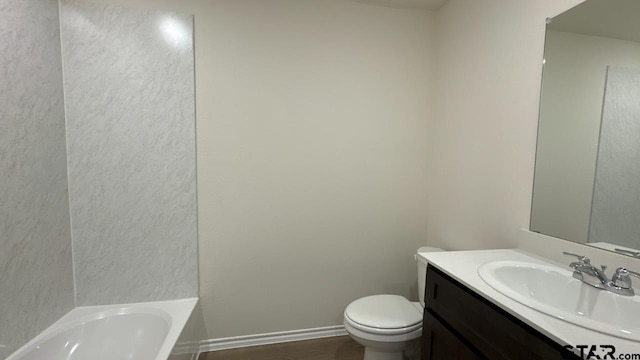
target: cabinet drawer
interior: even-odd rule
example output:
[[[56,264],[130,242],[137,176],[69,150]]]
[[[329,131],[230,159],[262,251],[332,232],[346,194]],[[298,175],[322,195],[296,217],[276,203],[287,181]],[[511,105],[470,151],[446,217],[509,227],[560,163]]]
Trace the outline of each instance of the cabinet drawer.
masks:
[[[425,292],[425,311],[429,312],[440,321],[445,323],[475,349],[489,359],[539,360],[568,359],[578,359],[574,355],[568,352],[561,346],[531,327],[464,286],[434,267],[429,266],[427,272],[427,282]]]

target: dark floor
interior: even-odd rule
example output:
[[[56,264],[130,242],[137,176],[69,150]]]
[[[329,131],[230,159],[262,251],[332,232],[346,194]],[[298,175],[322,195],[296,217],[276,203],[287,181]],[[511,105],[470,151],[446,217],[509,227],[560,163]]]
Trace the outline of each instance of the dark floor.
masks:
[[[257,346],[203,353],[200,355],[199,360],[312,360],[362,360],[364,355],[364,348],[355,342],[348,336],[335,337],[275,344]]]

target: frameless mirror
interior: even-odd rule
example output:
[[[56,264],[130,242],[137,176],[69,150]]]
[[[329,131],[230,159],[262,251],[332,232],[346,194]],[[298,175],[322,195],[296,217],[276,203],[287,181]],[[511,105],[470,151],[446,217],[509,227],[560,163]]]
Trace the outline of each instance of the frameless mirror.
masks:
[[[530,230],[552,236],[639,257],[640,241],[640,20],[640,0],[588,0],[547,21],[545,52]]]

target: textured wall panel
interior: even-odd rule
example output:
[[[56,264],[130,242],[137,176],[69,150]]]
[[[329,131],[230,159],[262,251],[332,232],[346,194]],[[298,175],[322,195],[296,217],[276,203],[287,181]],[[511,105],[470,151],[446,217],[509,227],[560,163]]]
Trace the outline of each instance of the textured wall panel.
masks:
[[[640,70],[615,67],[610,67],[608,71],[598,154],[589,233],[589,242],[607,242],[640,249],[640,185],[640,112]]]
[[[57,0],[0,0],[0,358],[4,358],[56,320],[73,307],[73,279],[67,184],[63,90],[58,11]]]
[[[76,277],[77,305],[87,305],[170,299],[197,296],[197,261],[194,75],[192,17],[173,13],[100,6],[85,2],[62,1],[61,13],[69,153],[69,184]]]

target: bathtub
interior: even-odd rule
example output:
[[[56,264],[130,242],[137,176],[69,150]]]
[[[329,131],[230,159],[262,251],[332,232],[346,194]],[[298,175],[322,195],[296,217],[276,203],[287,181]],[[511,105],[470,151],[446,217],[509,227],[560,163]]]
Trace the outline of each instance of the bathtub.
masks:
[[[118,305],[76,307],[5,360],[83,360],[87,359],[98,360],[168,360],[197,304],[198,298]],[[190,353],[187,358],[194,357]]]

